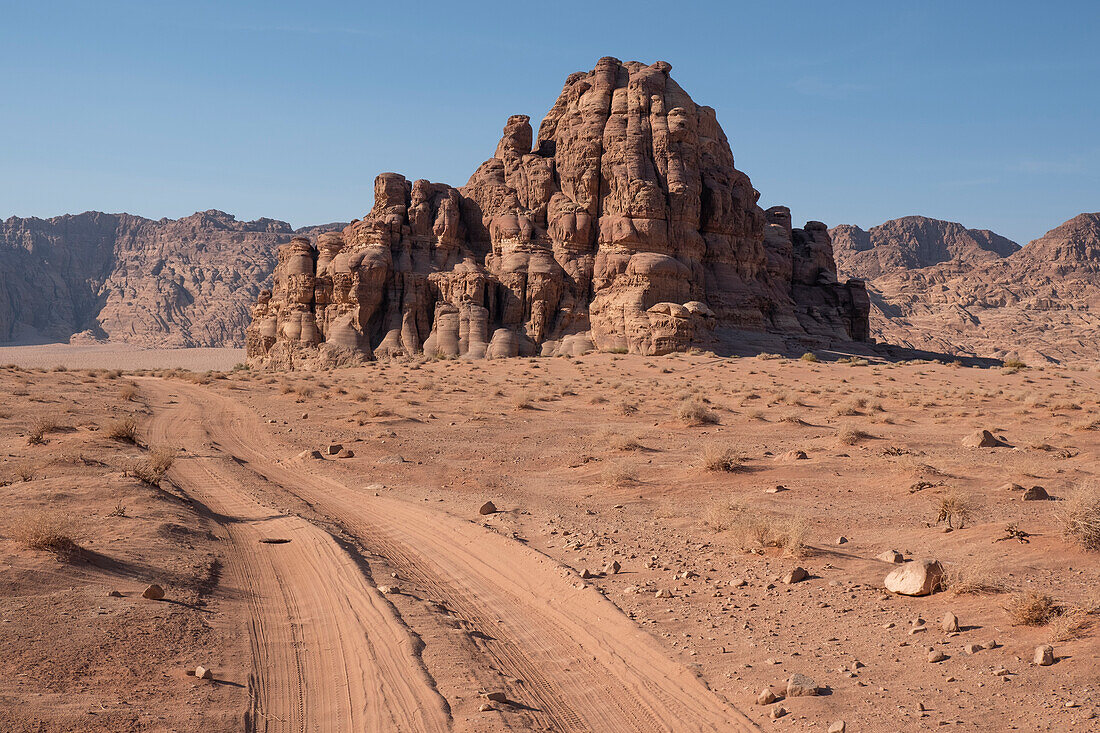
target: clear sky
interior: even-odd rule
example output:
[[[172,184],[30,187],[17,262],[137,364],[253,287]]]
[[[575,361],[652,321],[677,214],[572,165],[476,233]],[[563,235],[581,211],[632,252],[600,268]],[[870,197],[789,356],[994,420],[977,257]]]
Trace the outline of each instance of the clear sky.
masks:
[[[921,214],[997,231],[1023,243],[1082,211],[1100,211],[1100,2],[870,2],[761,0],[757,2],[539,2],[310,2],[109,0],[61,2],[0,0],[0,216],[50,216],[93,209],[160,217],[218,208],[248,219],[269,215],[299,226],[355,218],[370,209],[374,174],[385,170],[460,185],[493,150],[508,114],[529,113],[536,127],[571,72],[591,69],[600,56],[673,64],[673,75],[697,102],[715,107],[740,169],[748,173],[766,205],[787,204],[796,219],[871,226],[902,215]]]

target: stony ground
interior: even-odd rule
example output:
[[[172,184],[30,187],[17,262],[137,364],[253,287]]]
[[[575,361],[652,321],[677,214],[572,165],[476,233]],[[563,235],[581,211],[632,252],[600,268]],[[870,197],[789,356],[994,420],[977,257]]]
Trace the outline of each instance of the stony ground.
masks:
[[[968,730],[1085,730],[1097,724],[1099,558],[1062,533],[1076,494],[1097,482],[1100,374],[1093,368],[974,369],[938,363],[866,364],[759,358],[717,359],[702,355],[649,358],[603,354],[574,359],[384,363],[318,374],[177,374],[151,378],[82,373],[1,370],[3,465],[3,548],[0,652],[9,663],[0,686],[0,724],[68,730],[97,716],[136,729],[235,719],[248,703],[241,687],[202,684],[181,670],[210,658],[230,669],[248,655],[233,607],[215,573],[223,528],[172,495],[174,468],[157,490],[120,470],[147,450],[104,437],[109,422],[132,413],[140,426],[155,418],[157,385],[179,384],[234,401],[258,416],[273,456],[361,491],[422,505],[447,517],[474,521],[573,570],[576,585],[595,587],[724,700],[767,729],[823,730],[843,719],[849,731],[923,730],[949,725]],[[892,549],[909,559],[936,558],[947,571],[947,589],[923,598],[887,593],[882,578],[895,567],[876,557]],[[33,508],[71,518],[81,558],[28,548],[17,531]],[[456,697],[446,679],[466,661],[433,651],[433,635],[424,630],[423,662],[449,704],[455,727],[478,731],[477,711]],[[415,629],[432,594],[391,556],[369,557],[373,577],[405,573],[392,606]],[[145,583],[165,578],[195,591],[181,604],[155,604],[136,597]],[[1056,613],[1032,620],[1018,611],[1023,595],[1049,596]],[[785,698],[787,680],[796,673],[811,677],[822,694]],[[26,444],[33,420],[57,416],[45,445]],[[968,448],[964,439],[985,428],[1006,445]],[[1055,500],[1027,501],[1009,485],[1043,486]],[[295,458],[335,442],[353,457]],[[1038,645],[1052,644],[1056,663],[1037,667],[1031,657]],[[949,612],[959,617],[959,631],[943,631],[940,620]],[[809,571],[802,582],[782,582],[795,566]],[[755,701],[765,687],[781,699],[766,706]],[[477,508],[489,499],[500,511],[482,518]],[[501,727],[521,729],[524,718],[504,716]],[[121,498],[127,517],[108,516]],[[67,643],[51,643],[61,628]]]

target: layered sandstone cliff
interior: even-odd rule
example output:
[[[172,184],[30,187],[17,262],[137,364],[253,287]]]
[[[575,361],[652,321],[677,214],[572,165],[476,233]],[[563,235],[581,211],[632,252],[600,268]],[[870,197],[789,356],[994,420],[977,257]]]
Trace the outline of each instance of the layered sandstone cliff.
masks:
[[[580,352],[592,348],[659,354],[698,346],[721,349],[736,343],[745,332],[770,332],[818,343],[867,339],[869,305],[861,281],[838,282],[828,231],[817,221],[795,230],[785,207],[762,210],[748,177],[736,169],[728,142],[711,108],[698,105],[671,79],[668,63],[643,64],[603,58],[592,72],[572,74],[535,136],[527,116],[511,116],[496,151],[461,188],[385,173],[376,178],[374,209],[342,230],[294,240],[279,250],[272,291],[260,294],[246,341],[252,363],[280,367],[341,363],[404,354],[486,357]]]
[[[295,233],[287,223],[268,219],[242,223],[226,213],[211,210],[177,220],[163,219],[156,221],[133,215],[94,212],[43,219],[13,217],[0,223],[0,341],[68,340],[75,334],[148,347],[242,346],[251,304],[269,282],[279,245],[289,242]]]

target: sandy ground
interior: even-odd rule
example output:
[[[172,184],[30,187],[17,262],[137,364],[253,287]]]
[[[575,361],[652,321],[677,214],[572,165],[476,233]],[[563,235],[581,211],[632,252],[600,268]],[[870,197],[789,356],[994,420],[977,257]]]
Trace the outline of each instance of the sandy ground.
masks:
[[[0,656],[0,730],[248,729],[253,730],[823,730],[843,719],[849,731],[990,730],[1088,730],[1098,724],[1100,558],[1062,535],[1070,496],[1098,479],[1098,372],[1065,368],[991,370],[927,363],[862,365],[777,359],[592,355],[579,359],[383,363],[318,374],[138,375],[0,369],[2,478],[0,528]],[[875,557],[893,548],[910,558],[937,558],[948,570],[948,589],[925,597],[900,597],[882,589],[891,566]],[[27,546],[25,526],[43,521],[37,508],[66,519],[78,550],[63,553]],[[1007,611],[1024,591],[1051,596],[1063,613],[1039,625],[1025,625]],[[176,449],[176,460],[157,487],[129,471],[158,445]],[[138,446],[109,438],[113,422],[130,414],[137,420]],[[785,698],[787,678],[796,673],[812,677],[821,694]],[[984,427],[1010,445],[970,449],[962,439]],[[1044,485],[1055,501],[1026,501],[1007,484]],[[28,445],[35,420],[44,416],[60,427]],[[1055,664],[1032,665],[1033,649],[1050,642]],[[149,581],[165,585],[166,602],[139,598]],[[186,675],[197,663],[214,667],[212,682]],[[958,615],[960,631],[943,631],[939,620],[948,612]],[[781,578],[797,565],[809,578],[789,585]],[[763,688],[774,690],[779,702],[757,705]],[[488,499],[501,511],[483,516],[477,510]],[[938,515],[951,509],[951,531]]]
[[[134,370],[157,369],[186,369],[191,371],[228,370],[245,361],[245,349],[226,348],[144,349],[124,344],[96,344],[80,345],[58,344],[44,344],[40,345],[0,346],[0,365],[15,365],[26,368],[52,368],[60,366],[71,369],[113,369]]]

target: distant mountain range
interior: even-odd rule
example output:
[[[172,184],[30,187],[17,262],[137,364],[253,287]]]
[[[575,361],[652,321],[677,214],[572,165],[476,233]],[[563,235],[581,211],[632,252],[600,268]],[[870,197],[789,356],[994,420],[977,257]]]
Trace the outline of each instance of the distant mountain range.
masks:
[[[938,352],[995,357],[1016,356],[1024,359],[1057,361],[1100,358],[1100,213],[1082,213],[1023,247],[990,231],[967,229],[960,224],[915,216],[889,221],[868,231],[847,224],[831,229],[835,256],[841,276],[866,278],[872,303],[871,326],[873,336],[880,341]]]
[[[243,223],[225,212],[210,210],[176,220],[91,212],[45,219],[13,217],[0,223],[0,343],[107,339],[151,347],[241,346],[257,293],[269,285],[278,247],[296,236],[341,229],[340,223],[294,229],[288,223],[268,218]],[[913,215],[889,221],[865,231],[849,224],[830,229],[840,278],[865,278],[872,301],[871,332],[878,341],[949,354],[1059,361],[1100,358],[1100,213],[1083,213],[1023,247],[991,231],[968,229],[960,224]]]
[[[176,220],[164,219],[156,221],[133,215],[94,212],[43,219],[13,217],[0,223],[0,342],[68,341],[71,337],[129,342],[148,347],[243,346],[251,303],[269,280],[276,261],[276,249],[297,234],[313,234],[317,227],[294,230],[285,222],[269,219],[241,222],[225,212],[210,210]],[[340,228],[343,224],[330,224],[319,229]]]

